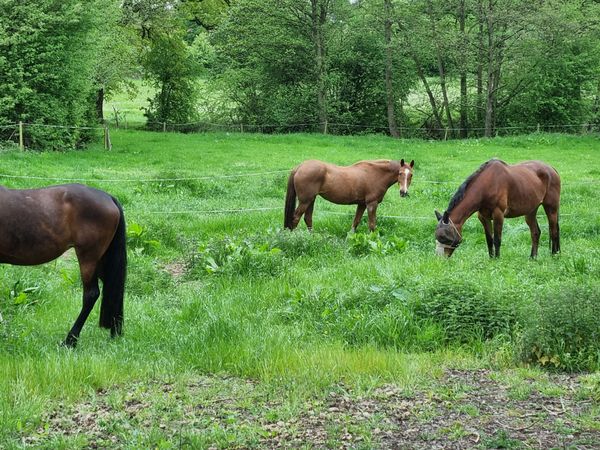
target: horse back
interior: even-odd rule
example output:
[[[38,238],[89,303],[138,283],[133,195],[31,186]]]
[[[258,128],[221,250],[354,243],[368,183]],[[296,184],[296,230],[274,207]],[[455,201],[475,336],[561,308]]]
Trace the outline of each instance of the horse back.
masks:
[[[332,202],[340,204],[350,204],[363,203],[376,198],[383,197],[389,186],[388,180],[389,176],[389,161],[361,161],[349,166],[341,166],[316,160],[310,160],[304,162],[295,169],[294,182],[298,198],[304,197],[308,199],[316,195],[320,195]]]
[[[120,211],[109,195],[102,191],[79,184],[69,184],[37,189],[6,189],[0,191],[0,220],[4,231],[0,236],[0,262],[24,265],[39,264],[53,260],[72,246],[81,249],[102,246],[105,240],[107,247],[118,225],[120,215]],[[105,236],[110,229],[110,236]]]
[[[547,164],[540,161],[529,161],[506,167],[507,174],[507,196],[508,208],[506,216],[511,217],[525,215],[534,210],[542,203],[557,203],[560,193],[560,178],[556,170]]]

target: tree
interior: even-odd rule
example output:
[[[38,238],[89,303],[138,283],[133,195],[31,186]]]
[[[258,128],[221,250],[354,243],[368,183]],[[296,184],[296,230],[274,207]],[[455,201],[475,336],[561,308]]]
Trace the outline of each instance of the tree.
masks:
[[[27,127],[26,144],[31,147],[41,149],[58,149],[78,146],[91,137],[88,131],[73,128],[68,130],[45,127],[41,125],[88,125],[94,121],[94,95],[93,74],[97,45],[93,38],[98,25],[97,19],[100,15],[101,6],[98,1],[93,0],[83,4],[76,0],[42,0],[35,2],[25,2],[14,0],[3,0],[0,10],[0,81],[2,96],[0,102],[0,122],[16,122],[21,121],[37,125]]]
[[[199,69],[189,47],[178,34],[172,34],[161,33],[153,37],[150,46],[143,59],[143,64],[145,76],[156,89],[156,94],[151,100],[145,113],[150,128],[158,128],[164,122],[179,123],[185,123],[195,120],[197,116],[197,90],[195,84],[197,74]]]
[[[102,21],[94,31],[93,38],[97,45],[96,57],[94,58],[93,77],[96,93],[95,101],[96,117],[100,122],[104,122],[104,115],[103,106],[106,99],[116,92],[131,87],[131,79],[139,75],[139,53],[141,44],[139,38],[133,29],[123,24],[123,9],[113,1],[109,0],[104,2]]]

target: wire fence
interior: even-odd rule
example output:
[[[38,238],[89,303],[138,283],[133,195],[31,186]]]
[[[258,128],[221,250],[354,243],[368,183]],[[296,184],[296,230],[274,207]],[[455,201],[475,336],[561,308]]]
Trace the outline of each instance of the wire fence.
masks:
[[[73,182],[99,184],[122,183],[155,183],[243,178],[244,177],[260,177],[278,174],[289,173],[291,169],[280,169],[271,171],[174,177],[134,178],[89,178],[81,177],[73,178],[0,173],[0,178],[18,180],[30,180],[56,182]],[[154,125],[160,124],[163,131],[179,131],[176,127],[189,128],[185,131],[194,131],[188,127],[196,127],[195,131],[220,131],[227,130],[243,132],[252,130],[262,132],[266,129],[279,130],[280,125],[275,124],[267,125],[230,125],[201,123],[197,122],[177,124],[154,123]],[[272,211],[282,209],[279,207],[257,207],[253,208],[241,208],[198,210],[168,210],[164,211],[154,210],[139,211],[146,214],[169,215],[198,215],[231,214]],[[7,130],[11,130],[19,132],[19,141],[22,147],[24,128],[33,127],[63,129],[102,130],[105,134],[105,145],[110,140],[107,126],[69,126],[33,123],[14,123],[0,125],[0,135]],[[561,125],[500,127],[496,130],[533,130],[537,131],[579,129],[583,132],[598,132],[598,126],[594,124],[582,124],[580,125]],[[424,184],[457,186],[464,180],[432,180],[415,178],[413,184]],[[317,123],[298,124],[286,125],[289,129],[300,132],[302,127],[315,131],[324,125]],[[563,180],[564,185],[600,185],[600,180]],[[404,220],[432,220],[428,217],[385,215],[378,215],[381,217]],[[460,132],[459,128],[447,129],[427,129],[429,131]],[[356,125],[331,123],[329,127],[360,127]],[[338,212],[323,210],[325,214],[353,215],[353,213]],[[417,130],[413,128],[400,127],[399,130]],[[482,127],[470,130],[483,130]],[[379,127],[382,131],[388,127]],[[571,214],[560,214],[565,217]],[[378,127],[365,127],[373,129]]]
[[[185,133],[226,131],[243,133],[248,132],[272,134],[277,133],[295,133],[299,132],[332,134],[337,135],[364,134],[372,133],[379,134],[390,134],[389,126],[383,125],[330,122],[326,122],[255,124],[234,123],[226,124],[203,122],[173,123],[168,122],[147,122],[145,127],[152,130],[167,132],[181,132]],[[430,139],[444,139],[484,137],[487,128],[478,126],[465,128],[455,127],[445,127],[441,128],[432,126],[396,126],[401,138]],[[584,123],[580,124],[535,124],[493,127],[491,136],[503,136],[536,132],[542,132],[578,134],[596,133],[600,132],[600,123]]]
[[[138,178],[109,178],[59,177],[24,175],[19,175],[4,173],[0,173],[0,178],[22,180],[32,180],[71,183],[71,182],[108,184],[115,183],[158,183],[184,181],[194,181],[226,179],[231,179],[249,177],[263,177],[267,175],[284,174],[290,173],[292,169],[280,169],[271,171],[238,173],[230,174],[220,174],[193,176],[174,177]],[[413,186],[421,184],[425,184],[459,186],[464,180],[432,180],[413,178]],[[600,184],[600,179],[596,180],[563,180],[561,182],[565,185],[591,185]]]
[[[144,124],[137,124],[133,127],[156,131],[190,133],[223,132],[256,133],[272,134],[277,133],[285,134],[294,133],[320,133],[338,135],[369,134],[390,134],[389,127],[385,125],[329,122],[283,123],[260,124],[238,123],[189,122],[185,123],[163,122],[148,122]],[[95,130],[100,131],[104,134],[104,142],[105,148],[110,149],[112,145],[110,140],[109,127],[121,128],[124,123],[108,121],[103,125],[63,125],[40,123],[30,123],[24,122],[0,124],[0,140],[13,141],[23,149],[28,140],[28,129],[63,129],[67,132],[76,130],[91,132]],[[484,137],[486,133],[486,128],[477,126],[468,128],[450,127],[441,128],[430,126],[397,126],[401,138],[412,139],[432,139],[443,140],[463,138],[477,138]],[[586,134],[600,133],[600,123],[582,123],[578,124],[535,124],[508,126],[498,126],[493,128],[491,136],[507,136],[528,133],[553,133]]]

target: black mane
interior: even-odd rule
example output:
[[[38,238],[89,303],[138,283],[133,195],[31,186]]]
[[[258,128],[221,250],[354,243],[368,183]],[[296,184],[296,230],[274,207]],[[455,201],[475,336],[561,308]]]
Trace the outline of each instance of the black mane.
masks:
[[[491,159],[484,163],[472,174],[461,184],[449,203],[446,213],[450,213],[462,200],[464,197],[466,190],[472,181],[478,177],[488,166],[490,164],[496,162],[506,165],[506,163],[500,160],[496,159]]]

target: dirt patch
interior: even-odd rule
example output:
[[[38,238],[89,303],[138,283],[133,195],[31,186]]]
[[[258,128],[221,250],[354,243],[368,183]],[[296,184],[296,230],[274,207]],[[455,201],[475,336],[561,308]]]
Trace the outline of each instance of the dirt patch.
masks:
[[[175,279],[181,278],[186,273],[187,269],[186,264],[180,261],[173,261],[168,263],[163,266],[163,270],[173,277]]]
[[[205,377],[179,384],[157,382],[138,384],[98,392],[92,400],[66,408],[62,405],[48,414],[36,436],[23,436],[23,443],[38,445],[73,436],[83,437],[88,447],[155,446],[158,435],[164,441],[208,448],[381,448],[404,449],[531,448],[565,448],[592,449],[600,447],[599,407],[592,390],[576,375],[547,375],[532,378],[512,372],[468,371],[450,370],[429,389],[408,392],[394,385],[384,385],[369,393],[359,395],[342,385],[334,386],[328,393],[291,405],[283,392],[272,392],[255,382],[233,378]],[[140,442],[139,435],[152,437]]]

